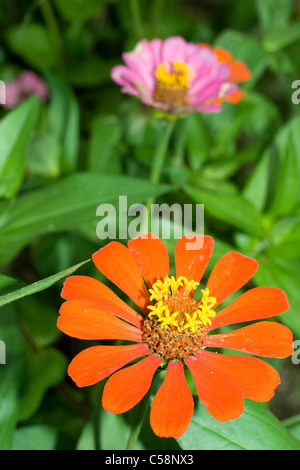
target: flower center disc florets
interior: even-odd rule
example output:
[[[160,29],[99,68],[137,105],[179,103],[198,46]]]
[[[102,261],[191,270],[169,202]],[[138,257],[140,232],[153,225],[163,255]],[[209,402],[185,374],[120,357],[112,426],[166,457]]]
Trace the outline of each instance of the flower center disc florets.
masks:
[[[165,360],[174,359],[183,359],[190,355],[196,354],[204,345],[208,332],[208,326],[212,324],[210,318],[216,316],[213,308],[216,303],[216,299],[209,296],[209,289],[201,290],[202,294],[201,300],[197,301],[191,297],[191,292],[195,290],[199,283],[181,276],[178,279],[166,277],[163,282],[159,280],[155,283],[149,291],[151,300],[154,304],[147,307],[150,311],[147,318],[145,319],[142,327],[144,340],[150,346],[153,351],[162,356]]]
[[[184,63],[174,61],[169,64],[162,63],[157,66],[155,70],[156,83],[153,97],[154,101],[162,103],[171,104],[178,106],[187,106],[189,99],[188,94],[188,90],[193,73]]]

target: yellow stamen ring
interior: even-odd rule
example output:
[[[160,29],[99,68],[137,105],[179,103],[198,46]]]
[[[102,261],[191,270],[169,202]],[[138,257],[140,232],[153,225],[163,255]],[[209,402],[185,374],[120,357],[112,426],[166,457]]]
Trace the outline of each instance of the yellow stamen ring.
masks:
[[[176,279],[173,275],[172,277],[166,277],[163,281],[159,280],[154,284],[150,290],[150,300],[156,302],[155,305],[147,306],[150,311],[149,316],[156,316],[160,324],[161,328],[169,327],[173,327],[180,332],[195,333],[198,325],[204,326],[211,325],[211,320],[216,314],[213,308],[217,302],[216,298],[209,295],[209,289],[201,290],[202,294],[201,299],[197,302],[192,299],[189,294],[196,289],[199,283],[193,280],[189,280],[182,276]]]

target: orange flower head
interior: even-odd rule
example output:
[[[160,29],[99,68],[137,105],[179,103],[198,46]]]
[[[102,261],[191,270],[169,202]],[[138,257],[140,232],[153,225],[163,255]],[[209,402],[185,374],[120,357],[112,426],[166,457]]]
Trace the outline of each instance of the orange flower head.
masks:
[[[237,84],[245,82],[251,79],[251,72],[245,63],[241,60],[237,60],[233,57],[232,53],[225,49],[221,47],[217,47],[213,48],[208,44],[200,44],[201,47],[206,47],[214,52],[216,56],[219,63],[223,63],[227,65],[230,69],[230,73],[226,83],[224,83],[222,87],[218,98],[211,101],[212,104],[218,105],[222,105],[223,102],[228,102],[232,104],[237,104],[245,97],[246,93],[245,91],[238,88]]]
[[[163,437],[179,437],[185,432],[189,425],[194,409],[194,399],[185,378],[185,370],[190,369],[198,396],[212,417],[222,422],[237,418],[244,412],[244,398],[262,402],[270,400],[280,382],[279,374],[272,366],[258,358],[244,355],[219,354],[209,350],[219,348],[239,351],[257,356],[282,358],[290,356],[293,352],[291,331],[285,325],[272,321],[255,321],[277,315],[289,309],[289,304],[283,291],[274,287],[255,287],[245,292],[225,308],[217,309],[223,301],[246,284],[255,273],[258,267],[257,261],[233,251],[223,256],[212,270],[205,288],[201,289],[200,282],[211,257],[214,244],[212,237],[196,235],[197,247],[191,250],[188,246],[191,239],[188,235],[178,240],[175,251],[175,276],[169,276],[169,261],[167,249],[163,242],[153,234],[129,240],[128,247],[118,242],[111,242],[92,256],[97,268],[135,303],[138,311],[129,306],[104,284],[95,279],[85,276],[72,276],[67,279],[62,290],[62,297],[66,300],[61,307],[58,328],[70,336],[87,340],[122,340],[122,345],[96,345],[83,350],[72,360],[67,372],[79,387],[90,386],[109,376],[104,388],[102,402],[105,409],[114,413],[124,413],[139,403],[149,390],[155,373],[161,369],[166,369],[166,374],[152,402],[150,420],[152,428],[157,435]],[[243,322],[252,322],[246,326],[215,334],[213,330]]]

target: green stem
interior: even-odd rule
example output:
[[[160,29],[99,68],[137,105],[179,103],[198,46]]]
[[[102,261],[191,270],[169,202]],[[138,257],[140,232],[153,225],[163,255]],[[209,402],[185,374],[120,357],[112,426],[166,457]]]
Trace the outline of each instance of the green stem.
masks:
[[[134,418],[134,420],[130,435],[127,443],[126,450],[134,450],[134,447],[141,430],[149,403],[149,399],[151,394],[150,389],[149,391],[145,396],[139,403],[136,408],[136,412]]]
[[[162,121],[162,126],[160,132],[156,149],[153,160],[151,172],[150,177],[150,182],[154,184],[158,184],[159,183],[162,170],[168,147],[173,129],[175,124],[175,120],[171,120],[169,121]],[[146,202],[147,209],[146,213],[148,218],[144,221],[142,233],[146,233],[148,226],[148,222],[151,217],[151,207],[154,202],[153,197]]]
[[[182,119],[181,121],[178,121],[178,130],[176,133],[175,151],[174,154],[173,162],[176,166],[181,167],[183,163],[185,155],[186,143],[186,119]]]
[[[131,17],[132,17],[134,27],[137,40],[141,39],[143,36],[143,26],[141,18],[140,10],[139,5],[139,0],[130,0]]]
[[[63,60],[63,51],[64,47],[63,42],[57,22],[52,8],[50,0],[45,0],[41,2],[40,6],[43,17],[54,46],[57,51],[60,64]]]

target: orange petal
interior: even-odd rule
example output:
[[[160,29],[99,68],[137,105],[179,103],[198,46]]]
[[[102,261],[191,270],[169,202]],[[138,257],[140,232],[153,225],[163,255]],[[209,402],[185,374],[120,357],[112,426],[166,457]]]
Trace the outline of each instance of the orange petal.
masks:
[[[130,252],[127,247],[118,242],[111,242],[92,256],[94,262],[97,268],[109,279],[125,293],[144,311],[150,303],[149,294],[144,283],[140,270],[133,256]]]
[[[61,295],[66,300],[83,300],[92,302],[102,309],[119,317],[139,327],[141,327],[142,317],[124,302],[110,289],[105,285],[99,281],[90,277],[84,276],[72,276],[67,278],[64,284]]]
[[[275,388],[280,384],[280,378],[278,372],[271,366],[267,363],[257,358],[244,356],[233,356],[215,353],[207,351],[201,351],[201,360],[210,367],[215,368],[222,372],[233,380],[237,384],[245,398],[261,402],[269,401],[273,397]]]
[[[171,361],[168,365],[166,376],[153,401],[150,414],[150,420],[151,426],[156,435],[160,437],[172,437],[176,438],[181,436],[185,432],[189,425],[193,413],[194,407],[193,399],[185,378],[183,366],[181,362]]]
[[[233,55],[227,50],[223,48],[219,47],[215,47],[213,50],[214,52],[217,56],[219,62],[224,62],[228,64],[231,64],[233,60]]]
[[[58,328],[66,334],[79,339],[97,340],[104,339],[120,339],[139,342],[142,341],[142,334],[141,330],[119,319],[113,315],[103,310],[91,302],[78,300],[71,300],[62,304],[57,324]]]
[[[162,280],[169,274],[169,260],[167,248],[159,238],[152,234],[148,234],[148,238],[143,238],[139,237],[131,240],[128,243],[128,247],[140,269],[141,273],[150,288],[158,280]]]
[[[117,346],[95,346],[84,350],[75,357],[70,364],[67,372],[78,387],[84,387],[92,385],[100,381],[133,360],[134,360],[149,353],[149,349],[145,343],[140,343],[140,344]]]
[[[246,94],[245,91],[241,90],[236,90],[236,91],[229,93],[225,94],[224,98],[223,96],[223,101],[229,102],[229,103],[233,104],[237,104],[244,98]]]
[[[289,309],[289,304],[285,293],[280,289],[272,287],[258,287],[250,290],[243,294],[227,307],[220,311],[212,321],[212,325],[209,329],[214,329],[226,325],[248,321],[251,321],[275,316]]]
[[[104,409],[113,413],[123,413],[129,410],[142,400],[142,399],[149,390],[155,371],[163,360],[154,354],[151,355],[137,363],[115,373],[107,382],[104,388],[102,402]]]
[[[208,281],[207,286],[209,290],[209,295],[215,297],[218,305],[225,299],[242,287],[250,280],[255,273],[258,267],[258,262],[251,258],[244,256],[239,253],[232,251],[224,255],[217,263],[213,269]]]
[[[260,356],[283,358],[290,356],[293,352],[293,342],[292,333],[289,328],[281,324],[274,322],[259,322],[248,326],[228,333],[213,335],[209,335],[206,340],[205,346],[210,347],[219,347],[237,350]]]
[[[185,359],[185,361],[192,374],[198,395],[203,404],[211,415],[220,422],[224,422],[238,417],[243,413],[244,407],[243,397],[240,389],[228,376],[221,371],[203,362],[201,353],[199,355]]]
[[[177,243],[175,250],[176,276],[184,276],[189,280],[200,281],[205,271],[213,251],[214,241],[212,237],[199,235],[191,236],[185,235]]]
[[[244,82],[250,79],[251,77],[251,73],[249,69],[243,61],[239,60],[235,60],[230,66],[230,76],[228,77],[228,81],[230,82],[239,83]]]

